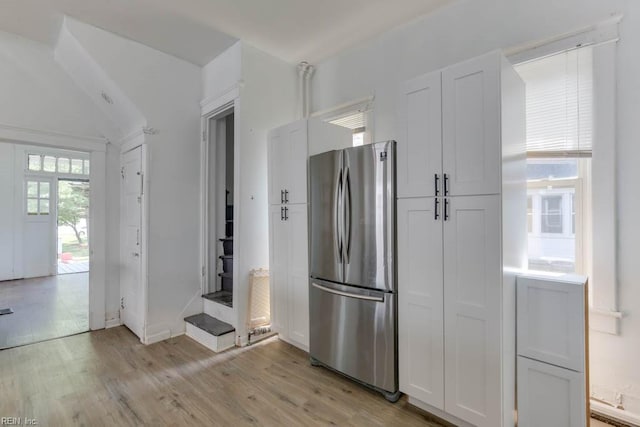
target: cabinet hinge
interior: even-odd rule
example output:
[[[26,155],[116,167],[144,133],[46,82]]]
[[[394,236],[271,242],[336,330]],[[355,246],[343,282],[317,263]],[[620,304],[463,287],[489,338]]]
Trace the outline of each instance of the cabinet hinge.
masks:
[[[205,266],[202,266],[202,269],[201,274],[203,278],[205,275]]]
[[[121,176],[123,180],[125,177],[124,170],[125,172],[125,168],[123,165],[121,168]]]
[[[121,309],[124,309],[125,308],[124,303],[124,297],[121,297],[121,302],[120,306],[121,304]]]

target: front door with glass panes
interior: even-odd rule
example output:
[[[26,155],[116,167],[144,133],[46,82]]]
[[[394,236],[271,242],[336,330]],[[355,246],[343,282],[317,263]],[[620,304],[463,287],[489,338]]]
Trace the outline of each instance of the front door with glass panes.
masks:
[[[62,150],[35,150],[26,152],[26,165],[24,179],[24,222],[22,248],[25,278],[52,275],[60,272],[60,265],[68,267],[70,263],[79,260],[82,251],[86,252],[85,261],[88,267],[88,191],[90,168],[89,154]],[[58,192],[59,182],[64,190],[71,183],[76,183],[75,188],[71,189],[72,202],[81,205],[72,207],[70,215],[62,215],[68,221],[58,228]]]
[[[36,176],[25,176],[25,203],[24,212],[25,216],[23,246],[24,278],[48,276],[55,273],[56,264],[54,235],[55,231],[55,193],[55,179]]]

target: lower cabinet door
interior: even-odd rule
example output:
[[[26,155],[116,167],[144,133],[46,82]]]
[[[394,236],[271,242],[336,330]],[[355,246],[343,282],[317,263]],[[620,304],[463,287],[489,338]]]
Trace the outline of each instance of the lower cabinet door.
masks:
[[[400,390],[405,393],[439,409],[444,409],[444,359],[443,278],[441,199],[427,198],[399,199],[397,205],[398,231],[398,252],[399,362]]]
[[[283,207],[279,205],[274,205],[270,207],[269,225],[270,227],[269,233],[270,269],[270,309],[271,321],[273,330],[279,333],[282,338],[288,339],[288,328],[287,303],[288,297],[287,293],[288,285],[287,260],[288,248],[288,236]]]
[[[288,248],[287,273],[288,277],[288,295],[287,302],[289,339],[300,348],[308,352],[309,340],[309,296],[308,249],[308,242],[307,231],[308,227],[307,208],[306,203],[296,205],[286,205],[286,221]]]
[[[443,206],[444,284],[445,411],[478,427],[494,427],[503,425],[502,390],[502,363],[501,346],[502,324],[502,286],[500,210],[500,196],[467,196],[447,198]]]
[[[587,417],[585,382],[585,375],[568,369],[558,367],[541,362],[518,356],[517,363],[518,427],[581,427],[586,425]]]

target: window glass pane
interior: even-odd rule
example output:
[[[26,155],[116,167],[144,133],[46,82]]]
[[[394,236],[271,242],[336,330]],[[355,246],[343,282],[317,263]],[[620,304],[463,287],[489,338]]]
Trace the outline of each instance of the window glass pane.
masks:
[[[84,160],[84,174],[89,175],[90,173],[90,161],[88,160]]]
[[[41,199],[39,202],[40,206],[40,210],[39,211],[40,215],[48,215],[49,213],[49,200],[47,199]]]
[[[30,197],[38,197],[38,182],[34,181],[28,181],[27,186],[27,196]]]
[[[528,232],[532,234],[533,228],[533,200],[532,196],[528,196],[527,199],[527,220]]]
[[[572,225],[572,234],[575,234],[576,230],[575,231],[576,223],[576,214],[575,197],[575,193],[571,193],[571,205]]]
[[[63,173],[69,173],[70,169],[70,160],[67,158],[58,158],[58,172]]]
[[[527,180],[548,180],[559,179],[576,178],[578,175],[578,158],[573,158],[563,159],[559,158],[545,159],[531,159],[527,159]]]
[[[353,136],[353,146],[362,146],[364,143],[364,132],[359,132],[361,133],[354,133]]]
[[[29,155],[28,156],[28,169],[34,171],[40,171],[41,169],[41,156],[39,155],[35,155],[31,154]]]
[[[44,157],[43,166],[43,170],[46,172],[55,172],[56,170],[56,158],[51,156],[46,156]]]
[[[82,174],[83,172],[83,163],[81,159],[72,159],[71,162],[71,173],[76,174]]]
[[[543,196],[541,199],[541,233],[563,233],[562,224],[562,195],[554,195],[552,196]]]
[[[39,183],[40,187],[40,190],[39,197],[44,199],[48,199],[50,196],[49,197],[50,191],[50,186],[49,182],[41,182]]]
[[[28,215],[37,215],[38,213],[38,200],[36,199],[28,199],[27,202],[27,211]]]

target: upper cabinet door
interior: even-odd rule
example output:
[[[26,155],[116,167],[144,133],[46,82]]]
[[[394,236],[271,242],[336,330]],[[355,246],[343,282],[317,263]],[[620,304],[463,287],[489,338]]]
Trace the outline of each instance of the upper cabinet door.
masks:
[[[500,57],[498,53],[492,53],[446,68],[442,74],[443,142],[443,173],[447,175],[449,196],[500,194],[500,167],[501,163],[500,142]]]
[[[501,353],[502,273],[500,253],[500,196],[453,197],[448,199],[443,211],[444,229],[444,279],[445,381],[445,408],[447,412],[479,427],[491,427],[500,426],[502,422],[501,395],[502,362]]]
[[[268,174],[269,196],[269,204],[274,205],[284,203],[284,191],[286,179],[286,168],[284,167],[288,162],[288,158],[290,157],[286,134],[283,128],[279,128],[270,132],[268,139]]]
[[[285,130],[289,153],[288,161],[281,163],[280,166],[287,174],[287,178],[284,186],[285,196],[285,202],[290,204],[307,203],[307,171],[308,155],[307,132],[307,124],[306,120],[301,120],[285,127]]]
[[[444,409],[444,372],[443,275],[441,199],[431,198],[399,199],[397,204],[398,226],[398,267],[399,373],[400,391],[440,409]]]
[[[398,198],[434,196],[436,187],[441,185],[441,180],[436,181],[436,175],[441,175],[442,155],[441,88],[441,72],[439,71],[418,77],[405,83],[401,91],[398,102],[398,131],[397,158]]]

